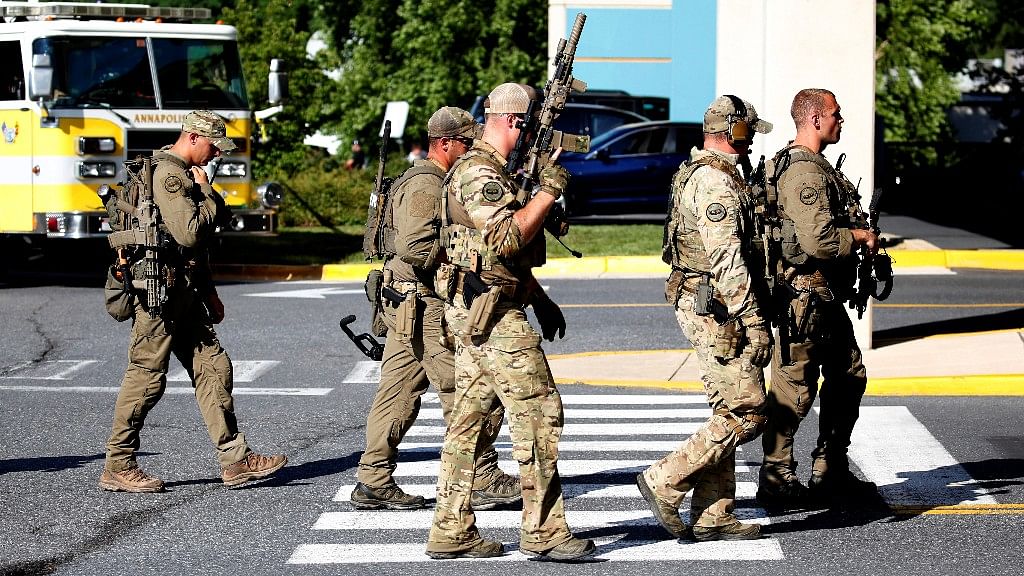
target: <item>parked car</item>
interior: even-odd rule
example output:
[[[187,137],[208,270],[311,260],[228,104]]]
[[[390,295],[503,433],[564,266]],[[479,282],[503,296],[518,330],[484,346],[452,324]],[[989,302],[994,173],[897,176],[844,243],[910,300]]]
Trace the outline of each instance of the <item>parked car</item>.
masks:
[[[594,138],[614,128],[624,124],[649,121],[647,117],[621,109],[591,104],[567,103],[565,108],[555,122],[555,129],[572,134],[587,135]],[[484,97],[480,95],[469,111],[479,123],[484,121]]]
[[[581,93],[571,93],[567,101],[571,103],[584,103],[601,105],[634,112],[643,116],[650,120],[669,120],[669,98],[645,96],[635,96],[623,90],[597,90],[589,89]]]
[[[565,195],[566,209],[570,215],[666,213],[671,178],[681,163],[689,158],[690,150],[703,144],[702,124],[696,123],[658,121],[623,125],[604,133],[591,142],[591,151],[585,154],[563,153],[559,161],[572,175]]]

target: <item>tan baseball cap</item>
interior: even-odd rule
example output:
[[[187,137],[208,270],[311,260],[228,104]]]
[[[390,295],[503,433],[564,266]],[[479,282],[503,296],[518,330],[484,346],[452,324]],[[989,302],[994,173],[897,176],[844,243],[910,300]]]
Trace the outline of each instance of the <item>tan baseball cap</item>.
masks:
[[[488,96],[489,106],[485,112],[492,114],[525,114],[531,100],[536,99],[537,95],[535,90],[527,85],[515,83],[505,83],[496,87]]]
[[[736,97],[720,96],[714,100],[705,112],[703,124],[703,131],[709,134],[725,132],[729,131],[729,116],[739,116],[740,112],[736,103],[742,103],[742,107],[746,109],[746,119],[751,128],[757,133],[768,134],[774,126],[769,122],[758,118],[756,111],[752,104]]]
[[[218,149],[224,152],[233,150],[237,147],[233,141],[226,136],[226,126],[224,120],[214,112],[207,110],[196,110],[186,115],[182,128],[183,132],[194,133],[209,138]]]
[[[430,117],[427,125],[428,137],[434,138],[463,136],[473,138],[478,138],[482,132],[482,126],[476,123],[471,115],[466,111],[460,108],[447,106],[439,109]]]

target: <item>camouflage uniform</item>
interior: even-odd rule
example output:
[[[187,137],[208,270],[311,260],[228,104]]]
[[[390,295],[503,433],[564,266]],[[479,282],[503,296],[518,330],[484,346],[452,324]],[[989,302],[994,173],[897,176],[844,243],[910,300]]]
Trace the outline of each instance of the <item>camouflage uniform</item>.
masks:
[[[431,382],[436,387],[445,421],[450,421],[455,389],[454,353],[443,328],[444,303],[434,291],[434,273],[443,255],[439,240],[441,187],[445,172],[431,160],[416,160],[412,168],[395,183],[393,203],[396,257],[389,258],[385,264],[385,276],[391,278],[391,288],[401,294],[415,293],[398,308],[385,300],[383,305],[384,320],[388,328],[381,368],[381,379],[367,419],[366,448],[359,462],[358,481],[372,488],[380,488],[393,484],[399,444],[416,419],[420,406],[420,398]],[[487,414],[483,428],[483,449],[477,461],[474,489],[483,490],[502,475],[493,443],[499,431],[504,414],[502,405],[495,399]],[[412,333],[400,333],[395,316],[406,312],[404,306],[414,306],[414,327]]]
[[[729,313],[728,327],[739,319],[741,326],[764,326],[754,288],[755,278],[752,272],[758,265],[750,248],[754,230],[752,200],[736,166],[737,155],[694,148],[688,161],[673,179],[670,222],[681,222],[677,230],[669,230],[667,239],[672,245],[673,273],[667,284],[666,298],[675,304],[677,320],[698,358],[702,382],[713,412],[713,416],[676,450],[654,464],[643,473],[644,478],[659,499],[678,508],[688,490],[694,489],[690,513],[690,523],[702,527],[728,526],[737,522],[733,512],[735,496],[735,447],[756,438],[764,423],[765,387],[763,369],[751,363],[751,346],[743,346],[734,357],[722,357],[716,350],[716,343],[725,328],[711,315],[696,315],[694,305],[698,282],[707,274]]]
[[[843,304],[852,294],[857,264],[840,177],[822,156],[798,145],[783,150],[774,160],[775,164],[786,163],[778,183],[779,211],[782,222],[782,255],[785,276],[798,294],[780,314],[785,319],[773,357],[772,383],[768,398],[769,421],[763,437],[764,461],[761,471],[761,485],[775,485],[795,481],[794,437],[801,421],[808,414],[817,393],[819,376],[824,376],[820,397],[819,436],[813,453],[812,475],[822,477],[827,469],[844,474],[849,472],[847,453],[867,379],[861,353],[853,332],[852,324]]]
[[[506,408],[513,448],[512,457],[519,463],[523,505],[520,550],[543,552],[573,539],[566,521],[557,462],[557,447],[563,424],[562,403],[540,344],[541,337],[528,322],[524,308],[530,296],[525,287],[533,281],[531,268],[543,263],[544,237],[541,233],[525,246],[512,214],[527,201],[503,170],[507,160],[490,145],[479,139],[468,153],[460,158],[449,174],[446,190],[448,208],[454,222],[470,230],[479,231],[482,280],[501,295],[482,330],[472,324],[461,292],[449,293],[444,315],[456,341],[456,387],[454,408],[442,455],[434,519],[428,541],[428,553],[466,551],[483,542],[476,526],[469,495],[474,482],[474,464],[481,446],[480,431],[487,423],[491,404],[496,397]],[[466,256],[449,242],[448,252],[455,265]],[[458,269],[452,286],[461,291],[463,268]]]
[[[218,339],[204,302],[207,294],[213,290],[205,244],[213,232],[217,207],[212,186],[193,182],[186,162],[165,148],[154,152],[153,194],[166,230],[177,245],[177,259],[173,249],[164,251],[169,264],[175,268],[174,285],[167,288],[167,300],[159,317],[151,318],[145,307],[145,298],[137,299],[128,355],[129,361],[116,402],[111,436],[107,443],[106,468],[114,473],[138,466],[134,456],[140,445],[139,435],[148,412],[155,406],[165,390],[170,354],[174,354],[185,368],[195,388],[195,395],[222,468],[242,460],[251,452],[242,433],[238,431],[232,396],[232,367],[230,359]]]

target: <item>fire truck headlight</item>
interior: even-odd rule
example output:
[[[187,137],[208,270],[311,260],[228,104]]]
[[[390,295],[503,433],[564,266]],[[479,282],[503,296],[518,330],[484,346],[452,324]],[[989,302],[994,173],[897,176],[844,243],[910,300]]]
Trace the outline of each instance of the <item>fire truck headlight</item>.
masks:
[[[105,153],[113,153],[116,148],[116,142],[114,138],[108,137],[79,137],[77,150],[79,155]]]
[[[79,177],[84,178],[113,178],[116,174],[117,166],[115,162],[78,162]]]
[[[247,165],[242,162],[234,162],[224,161],[217,166],[217,176],[232,177],[245,177],[247,173]]]
[[[262,205],[266,208],[275,208],[280,206],[284,191],[283,186],[275,182],[266,182],[257,187],[257,193]]]

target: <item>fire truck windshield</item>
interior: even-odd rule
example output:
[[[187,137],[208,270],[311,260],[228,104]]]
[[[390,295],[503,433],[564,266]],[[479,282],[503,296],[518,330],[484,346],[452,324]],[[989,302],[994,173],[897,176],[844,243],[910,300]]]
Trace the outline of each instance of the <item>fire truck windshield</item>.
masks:
[[[34,46],[34,53],[47,52],[51,54],[53,65],[54,108],[107,107],[145,109],[168,108],[212,108],[247,109],[248,103],[237,48],[233,41],[160,38],[151,39],[159,96],[154,87],[146,38],[102,37],[51,37],[37,40],[44,44]]]

